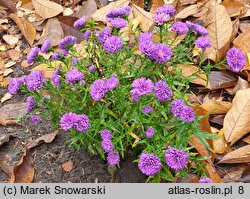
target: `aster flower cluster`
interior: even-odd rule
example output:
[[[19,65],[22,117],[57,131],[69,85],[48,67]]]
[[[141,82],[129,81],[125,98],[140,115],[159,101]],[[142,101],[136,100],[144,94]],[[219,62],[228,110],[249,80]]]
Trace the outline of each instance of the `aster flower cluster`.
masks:
[[[34,91],[43,85],[43,84],[46,80],[43,75],[41,70],[34,70],[36,71],[32,71],[26,78],[26,83],[27,87],[30,91]]]
[[[129,14],[131,12],[131,8],[128,6],[124,6],[122,7],[121,7],[117,9],[113,9],[107,12],[106,17],[106,21],[111,23],[112,26],[119,29],[125,27],[127,24],[126,20],[123,18],[124,16]]]
[[[170,103],[171,107],[170,112],[171,110],[171,112],[174,116],[174,117],[182,119],[185,122],[192,122],[195,118],[195,113],[193,109],[185,104],[184,100],[179,99],[175,99],[177,100],[174,100]]]
[[[170,18],[175,12],[175,8],[171,5],[164,5],[162,6],[157,8],[154,15],[154,21],[156,25],[160,25],[160,26],[167,22],[167,20],[168,22]]]
[[[77,69],[71,69],[66,75],[65,77],[68,83],[70,84],[74,84],[74,83],[82,81],[83,77],[84,79],[84,74]]]
[[[131,85],[133,89],[132,89],[130,93],[133,101],[137,101],[139,100],[141,96],[149,94],[153,91],[154,91],[154,94],[158,100],[163,102],[169,100],[172,95],[172,92],[167,83],[162,80],[160,80],[154,84],[151,79],[147,79],[143,77],[139,78],[137,78],[137,79],[133,81]]]
[[[72,36],[68,36],[64,38],[59,42],[58,47],[64,50],[68,50],[68,48],[74,45],[74,43],[75,45],[77,41],[76,37]]]
[[[195,45],[200,48],[204,51],[209,47],[210,47],[210,41],[208,37],[202,36],[200,37],[195,41]]]
[[[20,89],[21,86],[25,84],[25,80],[26,78],[27,77],[23,76],[19,78],[15,78],[10,81],[8,87],[8,92],[12,95],[16,95]]]
[[[172,52],[170,48],[165,44],[154,44],[152,40],[152,34],[150,33],[142,33],[139,38],[139,50],[148,57],[151,61],[155,61],[161,63],[167,62],[172,56]]]
[[[84,26],[86,22],[88,19],[88,17],[87,16],[83,16],[83,17],[75,21],[73,25],[75,28],[79,29]]]
[[[187,25],[189,29],[191,29],[196,33],[201,35],[204,36],[208,35],[208,32],[206,28],[198,24],[193,23],[189,21],[186,21],[186,25]]]
[[[27,100],[26,101],[26,109],[28,113],[33,111],[35,107],[35,100],[32,96],[28,96]]]
[[[119,83],[119,79],[114,75],[112,77],[105,81],[106,80],[99,79],[94,82],[91,86],[90,91],[90,96],[91,96],[93,100],[98,101],[102,99],[106,94],[108,91],[112,91],[113,90],[117,87]]]
[[[79,132],[86,132],[90,126],[91,125],[89,119],[86,115],[82,114],[77,114],[70,112],[68,113],[63,115],[60,120],[60,125],[64,131],[68,131],[75,127],[75,129]]]
[[[103,151],[107,153],[107,160],[108,164],[113,165],[115,165],[119,163],[120,161],[120,157],[119,152],[115,151],[113,151],[114,147],[111,138],[112,138],[112,134],[111,131],[106,129],[101,131],[100,134],[102,140],[101,144]]]
[[[189,154],[181,149],[177,149],[170,146],[169,146],[165,153],[164,158],[167,165],[169,167],[174,170],[178,171],[183,169],[188,164]],[[151,176],[156,174],[160,172],[162,168],[162,164],[160,158],[152,153],[143,152],[140,156],[139,159],[138,166],[141,172],[146,175]]]

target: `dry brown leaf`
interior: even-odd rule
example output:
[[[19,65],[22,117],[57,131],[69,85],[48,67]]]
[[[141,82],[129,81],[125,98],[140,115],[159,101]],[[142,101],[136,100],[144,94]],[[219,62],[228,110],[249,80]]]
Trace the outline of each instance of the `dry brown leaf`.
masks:
[[[210,114],[224,114],[228,112],[232,105],[230,102],[222,101],[208,101],[210,102],[203,103],[201,106]]]
[[[233,29],[232,26],[231,20],[224,6],[220,5],[214,0],[212,0],[210,4],[207,17],[205,19],[204,23],[207,28],[208,31],[211,44],[211,48],[217,51],[225,46],[228,42],[232,34]]]
[[[246,5],[238,1],[234,0],[225,0],[220,4],[222,5],[226,8],[228,13],[231,16],[229,17],[234,17],[245,14],[247,10],[247,9]]]
[[[250,145],[246,145],[248,146],[241,147],[225,155],[219,162],[220,163],[250,163]]]
[[[228,112],[225,117],[223,126],[224,130],[224,133],[226,141],[230,143],[231,146],[233,144],[249,132],[250,128],[249,124],[250,120],[250,89],[245,89],[243,90],[239,90],[236,94],[232,102],[232,106],[230,110]]]
[[[193,4],[197,2],[197,0],[179,0],[180,4],[182,5],[186,5]]]
[[[164,1],[162,0],[152,0],[151,3],[152,1],[152,5],[150,9],[150,12],[154,14],[154,13],[156,9],[164,4]],[[145,8],[144,7],[137,4],[138,3],[134,3],[135,1],[136,0],[132,0],[132,4],[133,3],[141,7],[141,8]]]
[[[32,0],[33,5],[37,14],[46,19],[47,18],[51,18],[58,15],[59,14],[63,12],[63,7],[61,5],[51,1],[47,0]]]
[[[124,6],[128,6],[130,2],[129,0],[119,0],[115,2],[113,2],[111,3],[106,6],[103,7],[97,10],[92,16],[95,20],[99,21],[103,21],[104,22],[106,18],[106,14],[109,10],[120,7]]]
[[[69,16],[74,14],[74,11],[70,8],[65,8],[63,11],[63,16]]]
[[[228,146],[227,146],[224,136],[224,131],[222,128],[217,135],[218,136],[220,137],[218,139],[214,139],[213,142],[213,146],[214,152],[218,154],[222,154],[226,152]]]
[[[178,13],[176,14],[175,19],[185,19],[189,16],[191,16],[197,14],[199,12],[198,5],[196,4],[192,5],[191,5],[185,8]]]
[[[63,170],[67,172],[70,172],[72,170],[73,166],[73,162],[71,161],[69,161],[62,164],[62,166]]]
[[[17,10],[15,4],[10,0],[0,0],[0,5],[2,5],[7,8],[11,10],[12,12],[16,12]]]
[[[203,74],[201,69],[200,72],[200,74],[198,74],[199,69],[197,69],[199,68],[193,65],[179,65],[181,66],[177,66],[180,67],[182,69],[182,73],[183,77],[190,77],[192,74],[193,76],[191,79],[191,81],[192,83],[204,86],[208,85],[207,84],[207,78],[204,72]],[[197,76],[195,75],[196,73],[197,75]]]
[[[27,68],[29,65],[27,61],[28,60],[23,60],[21,63],[22,68]]]
[[[17,118],[18,116],[22,116],[26,114],[27,113],[26,108],[26,103],[19,103],[15,104],[10,104],[6,105],[1,108],[0,109],[0,125],[7,126],[5,125],[12,124],[16,124],[17,122]]]
[[[58,133],[58,131],[55,131],[55,132],[43,135],[40,137],[34,140],[30,141],[27,145],[28,149],[34,148],[35,147],[43,143],[51,143],[55,138]]]
[[[246,23],[242,22],[241,22],[239,27],[242,32],[245,32],[250,30],[250,25],[247,21]]]
[[[244,89],[246,89],[250,87],[250,83],[247,81],[243,79],[239,76],[238,78],[239,78],[237,83],[233,89],[231,93],[230,91],[230,94],[233,95],[238,91]]]
[[[229,71],[212,71],[211,74],[208,75],[208,84],[207,88],[211,90],[215,90],[224,88],[228,88],[236,85],[237,83],[237,76],[233,73]]]
[[[200,139],[195,136],[196,135],[191,135],[191,140],[189,143],[190,146],[194,146],[195,148],[201,156],[206,157],[204,156],[210,157],[205,161],[211,164],[213,164],[213,157],[212,153],[208,149],[200,140]],[[209,118],[206,111],[199,105],[197,105],[193,107],[193,108],[198,116],[204,116],[199,122],[200,124],[199,129],[200,129],[206,132],[211,133],[211,128],[209,122]],[[212,144],[213,144],[209,139],[208,142],[212,148]]]
[[[10,183],[30,183],[33,181],[35,172],[34,169],[34,161],[32,155],[30,154],[28,149],[26,147],[26,150],[24,154],[18,163],[14,168],[14,170],[10,178]]]
[[[1,134],[0,137],[0,147],[5,143],[9,142],[11,135],[9,134]]]
[[[5,68],[8,68],[16,64],[16,62],[14,61],[9,61],[5,64]]]
[[[28,22],[24,17],[20,18],[16,15],[12,13],[9,16],[11,19],[15,21],[15,22],[18,26],[20,30],[24,36],[29,45],[32,46],[33,43],[36,35],[36,30],[31,23]]]
[[[40,39],[38,43],[38,44],[42,44],[46,39],[49,39],[51,43],[52,46],[57,46],[63,37],[64,35],[63,30],[59,21],[57,18],[52,18],[48,20],[46,25],[44,29]]]
[[[97,8],[97,4],[96,4],[95,0],[86,0],[88,1],[84,1],[82,4],[82,6],[79,10],[79,11],[76,12],[74,16],[78,18],[80,18],[84,16],[89,16],[89,17],[96,12]]]
[[[8,44],[12,46],[13,45],[17,44],[19,40],[18,37],[16,37],[12,35],[5,35],[2,37],[4,41]]]
[[[223,178],[223,182],[225,182],[225,183],[238,181],[242,175],[244,171],[247,167],[247,164],[239,164],[237,165],[232,167],[228,170]]]
[[[2,103],[12,98],[13,96],[9,93],[7,92],[1,99],[1,103]]]
[[[37,70],[41,70],[44,76],[45,77],[49,79],[53,74],[53,73],[57,66],[61,65],[64,63],[60,61],[53,61],[55,62],[51,62],[50,65],[45,64],[41,64],[33,68],[31,71]]]
[[[222,181],[214,166],[211,164],[207,164],[205,167],[206,172],[208,173],[208,177],[212,180],[213,183],[221,183]]]
[[[149,12],[148,12],[136,5],[132,4],[132,13],[133,13],[135,18],[141,17],[142,19],[141,23],[139,25],[141,29],[143,32],[147,32],[151,30],[152,29],[154,24],[153,19],[153,14]]]
[[[9,57],[14,61],[16,61],[20,59],[20,52],[16,50],[12,49],[13,50],[9,50],[8,53]]]

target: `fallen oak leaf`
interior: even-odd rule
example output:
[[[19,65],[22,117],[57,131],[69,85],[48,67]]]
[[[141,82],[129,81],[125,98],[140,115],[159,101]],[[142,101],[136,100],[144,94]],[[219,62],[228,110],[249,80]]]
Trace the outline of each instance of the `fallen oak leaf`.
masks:
[[[58,131],[55,131],[55,132],[44,135],[43,135],[40,137],[36,139],[31,141],[27,144],[27,148],[30,149],[35,147],[43,143],[51,143],[55,138],[58,133]]]

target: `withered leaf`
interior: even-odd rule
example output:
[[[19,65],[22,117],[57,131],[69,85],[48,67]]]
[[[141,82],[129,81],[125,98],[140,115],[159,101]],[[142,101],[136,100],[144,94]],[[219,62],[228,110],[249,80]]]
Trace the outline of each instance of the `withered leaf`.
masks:
[[[225,138],[228,143],[229,141],[231,146],[233,144],[249,132],[250,128],[249,124],[250,120],[250,89],[245,89],[243,90],[239,90],[236,94],[232,102],[232,106],[231,108],[226,115],[224,120],[224,124],[223,125]]]
[[[248,163],[248,165],[244,170],[239,180],[238,181],[246,183],[249,183],[250,181],[250,166]]]
[[[34,140],[30,141],[27,145],[28,149],[34,148],[35,147],[43,143],[51,143],[55,138],[58,133],[58,131],[55,131],[55,132],[44,135],[43,135],[40,137]]]
[[[24,154],[18,163],[14,168],[13,172],[10,178],[10,183],[30,183],[33,181],[34,177],[34,161],[32,156],[27,148],[25,148],[25,152]]]
[[[228,170],[226,174],[223,178],[223,182],[233,182],[237,181],[238,182],[244,171],[247,167],[247,164],[239,164],[237,165],[232,167]]]
[[[189,16],[191,16],[197,14],[199,12],[198,5],[196,4],[192,5],[191,5],[185,8],[178,13],[176,14],[175,18],[178,19],[184,19],[188,17]]]
[[[211,74],[208,75],[208,84],[207,88],[211,90],[215,90],[225,88],[231,87],[236,85],[237,83],[237,76],[233,73],[229,71],[212,71]]]
[[[230,16],[231,17],[235,17],[240,15],[244,15],[242,14],[246,13],[247,9],[246,5],[238,1],[234,0],[225,0],[220,4],[222,5],[226,8],[228,13]]]
[[[0,125],[6,126],[8,124],[16,124],[17,122],[17,118],[18,116],[22,116],[26,114],[27,113],[26,108],[26,103],[19,103],[15,104],[10,104],[3,106],[0,110]]]
[[[71,161],[69,161],[62,164],[62,166],[63,170],[67,172],[70,172],[72,170],[73,166],[73,162]]]
[[[33,43],[35,39],[36,34],[36,30],[31,23],[28,22],[24,17],[20,18],[16,15],[12,13],[9,16],[18,26],[20,30],[24,36],[30,46],[32,46]]]
[[[62,12],[63,12],[63,7],[61,5],[51,1],[47,0],[32,0],[33,5],[37,14],[44,18],[51,18],[55,16],[56,16]]]
[[[208,174],[208,175],[213,182],[214,183],[218,183],[222,182],[222,181],[214,166],[211,164],[207,164],[205,167],[205,169]]]
[[[227,113],[230,108],[231,108],[232,104],[229,102],[224,101],[220,101],[212,100],[214,101],[210,101],[202,104],[201,106],[210,114],[223,114]]]
[[[78,18],[80,18],[84,16],[90,16],[95,13],[95,12],[97,9],[97,5],[95,1],[96,0],[86,0],[88,1],[84,1],[82,4],[82,6],[79,10],[79,11],[76,12],[74,16]]]
[[[248,146],[241,147],[225,155],[219,162],[220,163],[250,163],[250,145],[246,145]]]
[[[17,10],[15,4],[10,0],[0,0],[0,5],[2,5],[7,8],[13,12],[17,12]]]
[[[214,139],[213,142],[214,152],[220,154],[221,154],[225,153],[227,149],[227,145],[224,137],[224,131],[222,128],[217,135],[218,136],[220,137],[218,139]]]

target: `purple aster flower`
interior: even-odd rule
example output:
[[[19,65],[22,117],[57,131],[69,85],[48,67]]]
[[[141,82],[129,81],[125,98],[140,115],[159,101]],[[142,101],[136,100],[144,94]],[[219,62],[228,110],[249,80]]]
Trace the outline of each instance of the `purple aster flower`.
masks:
[[[203,176],[201,178],[200,176],[199,183],[212,183],[212,180],[210,178]]]
[[[169,21],[170,17],[170,15],[165,13],[157,13],[159,14],[155,14],[153,20],[154,18],[154,23],[157,25],[162,25],[168,21]]]
[[[31,91],[35,91],[38,87],[43,86],[41,85],[45,82],[45,78],[44,78],[41,70],[37,70],[33,71],[27,76],[26,81],[27,88]]]
[[[182,149],[177,149],[170,146],[169,146],[165,153],[164,158],[166,162],[169,167],[175,170],[180,170],[184,168],[188,163],[189,155],[186,151],[185,153]]]
[[[166,101],[172,96],[172,92],[171,90],[165,81],[161,80],[160,80],[157,82],[156,83],[154,87],[154,93],[158,100],[161,101]]]
[[[152,92],[154,85],[151,79],[147,79],[143,77],[139,78],[138,78],[133,81],[131,86],[138,91],[139,91],[139,95],[141,96],[143,95],[150,94]]]
[[[98,79],[100,80],[96,80],[92,85],[90,89],[90,96],[91,96],[93,100],[98,101],[102,99],[105,95],[107,91],[106,86],[106,82],[104,80]]]
[[[175,10],[174,6],[170,5],[164,5],[162,6],[157,8],[155,12],[155,14],[158,14],[163,13],[167,14],[171,16],[175,14],[176,10]]]
[[[84,78],[84,74],[77,69],[71,69],[66,75],[66,77],[65,75],[67,81],[69,84],[73,84],[80,81]]]
[[[82,114],[78,115],[77,114],[77,119],[75,123],[74,122],[77,131],[80,132],[86,132],[90,126],[90,122],[88,117],[86,115]]]
[[[109,152],[107,155],[107,160],[108,164],[113,165],[115,165],[119,163],[120,161],[120,157],[119,152],[115,151],[111,151],[113,152]]]
[[[111,29],[109,28],[104,28],[100,33],[99,31],[97,35],[99,36],[97,38],[99,43],[102,44],[104,44],[107,38],[111,36]]]
[[[83,26],[84,26],[88,18],[87,16],[83,16],[83,17],[75,21],[73,26],[75,27],[73,28],[78,28],[79,29]]]
[[[31,117],[31,122],[34,123],[36,123],[42,120],[40,116],[34,115]]]
[[[130,13],[131,12],[131,8],[128,6],[124,6],[116,9],[113,9],[107,12],[106,17],[106,21],[109,22],[115,18],[120,17],[121,17]]]
[[[71,61],[73,66],[74,66],[78,63],[79,59],[75,57],[74,59],[73,57]]]
[[[199,37],[195,42],[195,45],[200,48],[204,51],[206,50],[206,48],[210,47],[210,42],[209,38],[203,36]]]
[[[195,24],[189,21],[187,21],[185,22],[187,26],[189,29],[194,29],[192,28],[196,25]]]
[[[181,35],[182,35],[186,34],[189,30],[189,29],[186,23],[185,23],[178,21],[176,22],[172,25],[172,31],[173,31]]]
[[[28,56],[27,54],[27,63],[30,64],[31,64],[36,61],[38,54],[40,50],[40,48],[36,47],[32,48],[31,47],[31,51],[30,49]]]
[[[116,18],[110,21],[110,22],[112,26],[118,29],[126,27],[127,23],[125,19],[121,18]]]
[[[26,101],[26,109],[28,113],[33,111],[35,107],[35,100],[32,96],[28,96],[27,100]]]
[[[78,115],[74,113],[70,112],[66,114],[64,114],[61,118],[60,123],[59,125],[64,129],[62,130],[67,131],[74,127],[74,126],[78,119]]]
[[[180,115],[180,118],[185,122],[192,122],[195,118],[195,114],[194,110],[190,107],[188,106],[184,106]]]
[[[83,35],[84,38],[87,39],[89,39],[87,38],[91,35],[91,31],[90,30],[86,30]]]
[[[171,57],[172,56],[172,52],[170,48],[165,44],[154,44],[150,54],[149,57],[152,61],[155,61],[161,63],[167,62]]]
[[[113,145],[111,140],[109,139],[104,139],[101,143],[101,144],[103,151],[107,153],[113,151],[114,146]]]
[[[50,46],[51,44],[49,39],[46,39],[43,43],[41,47],[41,51],[42,53],[46,53],[50,48]]]
[[[153,49],[154,45],[152,41],[153,40],[144,40],[140,39],[142,40],[139,42],[139,50],[144,54],[147,56],[152,56]]]
[[[137,89],[132,89],[130,92],[132,100],[134,101],[138,101],[139,100],[141,96],[139,90]]]
[[[226,57],[227,63],[229,67],[230,70],[234,72],[238,72],[242,70],[244,67],[246,63],[246,57],[245,55],[241,50],[234,47],[232,48],[231,49],[227,51]]]
[[[54,60],[59,60],[60,58],[60,54],[57,52],[56,52],[52,54],[51,58]]]
[[[69,46],[74,46],[72,45],[76,44],[77,40],[76,37],[72,36],[68,36],[64,38],[63,38],[59,43],[58,47],[62,49],[68,49]]]
[[[178,99],[174,100],[170,103],[171,108],[170,111],[174,116],[175,117],[179,118],[184,107],[185,105],[186,107],[184,100]]]
[[[20,88],[23,83],[22,82],[21,80],[20,82],[20,78],[15,78],[11,80],[8,86],[8,92],[12,95],[16,95]]]
[[[60,87],[61,84],[60,77],[58,74],[59,74],[59,70],[55,70],[52,75],[51,78],[51,80],[54,86]]]
[[[143,108],[142,107],[142,111],[147,114],[150,114],[153,110],[151,106],[147,106]]]
[[[209,35],[208,34],[208,32],[206,28],[198,24],[194,24],[192,28],[194,32],[195,32],[203,36]]]
[[[149,40],[150,41],[152,42],[153,36],[153,34],[148,32],[143,32],[145,33],[141,33],[139,37],[139,43],[145,41]]]
[[[105,129],[105,130],[100,131],[100,135],[103,141],[104,140],[111,140],[112,134],[110,130]]]
[[[94,72],[96,68],[95,65],[91,65],[89,68],[89,72],[92,73]]]
[[[66,49],[61,49],[61,54],[64,56],[68,55],[69,51]]]
[[[118,86],[119,82],[119,79],[116,77],[113,77],[109,78],[106,82],[106,88],[109,92],[110,91],[114,89]]]
[[[112,54],[115,53],[121,49],[123,45],[122,43],[122,39],[118,36],[111,36],[107,38],[104,43],[104,47],[103,45],[105,51]]]
[[[148,138],[152,138],[154,134],[154,128],[153,127],[149,127],[145,133],[146,137]]]
[[[159,158],[153,154],[147,153],[148,152],[144,152],[140,155],[140,159],[138,165],[139,168],[142,173],[148,176],[151,176],[156,174],[161,171],[162,166],[161,162]]]

